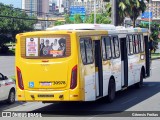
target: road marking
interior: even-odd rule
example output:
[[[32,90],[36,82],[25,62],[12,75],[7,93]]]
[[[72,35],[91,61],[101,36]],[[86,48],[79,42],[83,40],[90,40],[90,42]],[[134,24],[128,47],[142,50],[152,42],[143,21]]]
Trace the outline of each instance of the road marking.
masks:
[[[128,100],[120,104],[125,104],[134,100],[135,99],[137,99],[137,97],[135,97],[133,98]]]
[[[147,86],[152,87],[156,85],[155,83],[150,83],[152,84],[147,84]]]
[[[100,113],[96,115],[93,115],[93,116],[87,119],[88,120],[90,120],[103,114],[104,112]]]
[[[44,103],[38,102],[34,102],[36,103],[30,102],[32,103],[28,102],[26,103],[25,104],[14,107],[7,109],[3,110],[6,111],[21,111],[22,110],[27,112],[42,108],[43,107],[45,107],[52,104],[53,103],[42,104]]]

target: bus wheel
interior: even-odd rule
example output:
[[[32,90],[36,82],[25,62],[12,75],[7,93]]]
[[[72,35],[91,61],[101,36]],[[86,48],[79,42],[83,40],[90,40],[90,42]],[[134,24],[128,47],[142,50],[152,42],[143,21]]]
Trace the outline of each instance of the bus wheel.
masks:
[[[108,92],[108,102],[113,102],[115,98],[115,84],[114,80],[111,79],[109,83]]]
[[[136,82],[136,88],[142,88],[143,84],[143,72],[141,71],[140,76],[140,80],[137,84]]]

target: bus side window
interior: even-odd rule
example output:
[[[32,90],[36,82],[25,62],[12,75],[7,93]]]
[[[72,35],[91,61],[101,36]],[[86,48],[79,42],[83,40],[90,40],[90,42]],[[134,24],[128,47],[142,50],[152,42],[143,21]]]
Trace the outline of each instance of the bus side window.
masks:
[[[111,40],[111,47],[112,57],[115,58],[114,47],[113,37]]]
[[[104,60],[108,60],[111,59],[111,41],[110,37],[106,36],[107,37],[102,37],[102,46],[103,54],[103,58]]]
[[[113,40],[114,40],[114,44],[115,56],[117,59],[120,55],[119,45],[119,41],[118,37],[114,37]]]
[[[91,38],[86,38],[85,43],[85,49],[86,47],[85,51],[86,50],[87,64],[93,63],[93,51],[92,42]]]
[[[138,35],[134,35],[134,42],[133,40],[134,52],[135,54],[139,53],[139,47],[138,43],[139,43]]]
[[[115,38],[115,35],[111,41],[112,49],[112,57],[114,58],[118,58],[120,55],[119,44],[119,40],[117,36]]]
[[[143,35],[140,35],[140,52],[144,52],[144,42]]]
[[[103,56],[103,60],[106,60],[107,59],[106,52],[106,46],[105,48],[106,44],[105,46],[106,42],[105,44],[105,38],[103,36],[102,41],[102,50]]]
[[[86,56],[85,49],[84,39],[80,39],[80,48],[81,56],[83,64],[86,64],[87,62]]]
[[[91,38],[84,38],[82,39],[81,37],[80,42],[80,47],[81,55],[83,63],[84,64],[89,64],[93,63],[93,51],[92,42]]]
[[[129,44],[130,46],[129,38],[128,34],[126,38],[127,38],[127,48],[128,56],[130,53],[130,48]]]
[[[128,35],[129,40],[128,38],[129,44],[129,55],[132,55],[133,53],[133,39],[132,35]]]

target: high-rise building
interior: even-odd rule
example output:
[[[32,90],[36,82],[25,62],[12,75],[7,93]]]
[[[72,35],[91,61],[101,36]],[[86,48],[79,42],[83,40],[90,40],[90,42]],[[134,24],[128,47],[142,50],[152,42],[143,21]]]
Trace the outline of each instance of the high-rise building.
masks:
[[[152,0],[150,6],[149,3],[146,2],[147,9],[145,10],[148,11],[149,11],[149,7],[150,9],[150,10],[152,13],[152,18],[154,19],[158,19],[159,18],[160,20],[160,0],[159,1],[157,0]]]
[[[53,7],[51,8],[55,7],[55,10],[60,13],[63,13],[65,9],[66,7],[67,9],[67,6],[68,0],[49,0],[50,8]],[[71,1],[72,0],[70,0],[70,1]]]
[[[42,16],[46,16],[49,11],[49,0],[22,0],[22,9],[26,10],[28,12],[26,13],[30,15],[33,16],[31,15]]]

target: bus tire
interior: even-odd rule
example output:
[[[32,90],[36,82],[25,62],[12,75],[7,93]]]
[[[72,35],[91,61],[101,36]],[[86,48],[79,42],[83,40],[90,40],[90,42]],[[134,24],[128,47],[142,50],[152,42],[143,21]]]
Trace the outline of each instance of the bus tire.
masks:
[[[108,102],[113,102],[115,98],[115,91],[116,93],[115,86],[115,82],[112,78],[109,83],[108,92],[108,98],[107,96]]]
[[[136,85],[136,88],[142,88],[143,86],[143,73],[141,69],[140,77],[140,81],[134,85]]]

